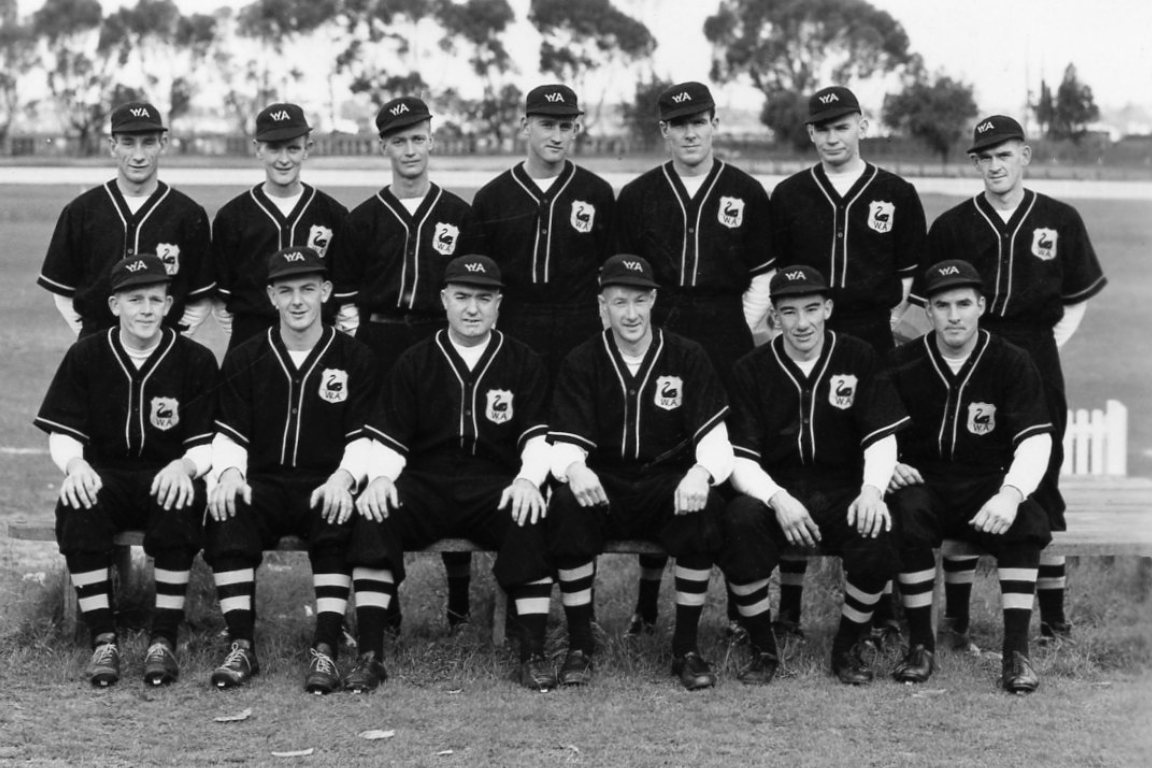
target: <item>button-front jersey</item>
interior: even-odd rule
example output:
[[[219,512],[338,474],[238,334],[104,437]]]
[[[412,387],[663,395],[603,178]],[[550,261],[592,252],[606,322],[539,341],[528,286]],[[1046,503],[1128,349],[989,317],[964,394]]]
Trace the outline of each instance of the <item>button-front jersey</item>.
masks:
[[[990,472],[1005,472],[1010,467],[1017,444],[1028,437],[1052,432],[1053,426],[1047,415],[1040,377],[1027,352],[982,329],[973,352],[955,375],[939,351],[934,332],[891,352],[889,375],[912,420],[912,427],[899,435],[901,460],[920,469],[945,465],[963,470],[986,469]]]
[[[111,266],[123,258],[151,252],[162,259],[172,280],[168,291],[175,301],[164,323],[174,327],[183,316],[185,304],[211,297],[215,286],[213,265],[209,254],[210,230],[207,214],[200,205],[163,182],[135,213],[131,212],[114,179],[84,193],[69,203],[60,214],[37,283],[50,292],[73,299],[75,309],[86,322],[102,329],[119,325],[108,307]]]
[[[481,251],[500,264],[507,303],[594,304],[598,288],[597,278],[600,265],[613,254],[611,235],[615,204],[612,187],[597,175],[566,161],[563,170],[546,191],[542,191],[520,163],[491,181],[477,192],[473,205],[483,236]]]
[[[266,289],[267,259],[275,251],[294,246],[312,247],[323,257],[327,257],[334,235],[347,213],[347,209],[333,198],[305,183],[301,197],[292,211],[286,216],[265,193],[261,184],[230,200],[220,209],[213,223],[212,252],[215,265],[218,291],[229,312],[273,317],[277,312],[268,299]]]
[[[593,469],[635,470],[657,465],[679,472],[695,464],[695,447],[710,431],[723,422],[728,412],[726,393],[703,348],[695,342],[656,327],[649,349],[635,375],[629,371],[609,328],[575,348],[565,360],[554,388],[551,442],[574,444],[589,453],[587,464]]]
[[[429,190],[414,214],[410,214],[388,186],[352,210],[336,238],[331,267],[331,276],[335,286],[334,301],[337,305],[355,303],[363,314],[380,313],[399,316],[408,313],[444,313],[440,297],[445,267],[455,257],[477,252],[475,219],[471,208],[461,198],[431,183]]]
[[[245,342],[226,354],[222,369],[222,384],[216,424],[217,430],[247,449],[249,474],[285,472],[296,469],[319,473],[332,473],[340,465],[345,445],[362,436],[378,388],[374,362],[367,347],[326,325],[320,339],[299,367],[295,365],[281,338],[278,326]]]
[[[902,301],[902,278],[912,278],[920,269],[926,238],[925,214],[915,188],[903,178],[867,163],[862,175],[842,198],[820,164],[789,177],[774,188],[772,196],[773,249],[778,267],[808,265],[820,271],[827,280],[838,311],[889,310]]]
[[[211,443],[218,370],[214,355],[206,348],[165,328],[157,348],[138,370],[121,344],[119,327],[82,338],[68,350],[50,386],[34,424],[46,432],[68,435],[84,444],[84,457],[94,468],[158,469],[183,455],[190,448]]]
[[[736,365],[732,416],[729,421],[730,437],[736,457],[754,460],[769,473],[805,468],[857,473],[863,470],[863,451],[875,442],[906,427],[909,419],[892,386],[881,376],[880,362],[870,346],[855,338],[825,330],[824,347],[810,375],[806,375],[786,353],[782,336],[744,356]]]
[[[406,458],[406,467],[418,470],[434,470],[464,465],[493,466],[515,472],[520,468],[520,453],[529,438],[547,435],[547,383],[543,365],[536,353],[520,342],[493,329],[486,349],[471,371],[452,345],[446,329],[406,350],[388,374],[367,432]]]
[[[964,259],[973,264],[983,278],[988,315],[993,318],[1052,326],[1062,318],[1064,305],[1080,303],[1096,295],[1107,282],[1080,215],[1069,205],[1026,189],[1021,203],[1008,222],[1004,222],[982,193],[945,212],[932,224],[928,239],[928,264],[947,259]],[[913,287],[913,298],[924,305],[923,276],[919,275]]]
[[[647,172],[623,187],[617,202],[616,252],[641,255],[652,265],[656,280],[663,288],[703,295],[743,294],[753,277],[770,271],[775,266],[770,241],[769,198],[761,184],[746,173],[717,159],[695,197],[690,197],[670,162]]]

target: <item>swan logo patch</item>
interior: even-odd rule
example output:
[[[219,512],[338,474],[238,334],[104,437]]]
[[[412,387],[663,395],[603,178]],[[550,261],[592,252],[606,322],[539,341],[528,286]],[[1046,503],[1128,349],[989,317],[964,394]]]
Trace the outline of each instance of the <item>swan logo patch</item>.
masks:
[[[151,400],[150,423],[159,430],[166,431],[179,424],[179,404],[175,398],[155,397]]]
[[[991,404],[975,402],[968,405],[968,422],[967,427],[970,433],[977,435],[985,435],[990,433],[996,428],[996,406]]]
[[[1058,234],[1055,230],[1048,228],[1037,228],[1034,231],[1031,253],[1041,260],[1047,261],[1056,258],[1057,252],[1057,240]]]
[[[734,229],[740,227],[743,221],[743,216],[745,203],[742,199],[738,198],[723,196],[720,200],[718,215],[719,222],[726,227]]]
[[[335,369],[323,369],[321,376],[321,382],[319,392],[320,397],[325,401],[331,403],[338,403],[346,401],[348,396],[348,375],[346,371]]]
[[[683,401],[682,380],[679,376],[660,376],[656,383],[655,406],[665,410],[673,410],[681,406]]]
[[[830,378],[829,399],[830,404],[839,409],[846,410],[853,405],[857,388],[858,379],[855,375],[843,374],[841,375],[834,375]]]
[[[452,255],[455,251],[460,228],[454,225],[441,222],[436,222],[433,240],[433,246],[437,252],[446,255]]]
[[[883,201],[872,201],[870,204],[870,211],[868,221],[868,226],[875,231],[879,233],[885,233],[890,232],[893,224],[894,208],[894,204]]]
[[[500,424],[510,421],[513,416],[513,393],[507,390],[489,390],[486,394],[486,417],[493,423]]]

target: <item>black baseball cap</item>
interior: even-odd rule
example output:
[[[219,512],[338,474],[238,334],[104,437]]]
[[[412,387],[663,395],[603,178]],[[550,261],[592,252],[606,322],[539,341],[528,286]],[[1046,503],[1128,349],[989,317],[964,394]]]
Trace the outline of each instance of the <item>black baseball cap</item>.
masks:
[[[770,282],[770,298],[774,302],[778,299],[790,296],[819,295],[827,296],[829,289],[827,282],[821,272],[809,266],[798,265],[778,269]]]
[[[612,286],[622,286],[645,289],[655,289],[659,287],[654,278],[652,269],[648,261],[642,257],[630,254],[618,254],[611,257],[602,265],[599,278],[600,289]]]
[[[460,256],[452,260],[445,268],[444,281],[445,285],[453,283],[480,287],[503,288],[501,272],[495,261],[485,255],[469,254]]]
[[[929,298],[936,294],[947,290],[964,287],[972,287],[982,294],[984,287],[983,281],[977,270],[968,262],[964,260],[954,259],[939,262],[928,268],[925,273],[925,296]]]
[[[526,96],[525,115],[576,116],[584,113],[579,107],[577,95],[571,88],[561,84],[550,84],[534,87]]]
[[[271,255],[268,259],[267,283],[271,284],[285,278],[309,274],[317,274],[326,275],[328,271],[327,267],[318,251],[310,247],[303,246],[282,249]]]
[[[264,142],[285,141],[309,133],[312,129],[308,123],[300,106],[292,103],[275,103],[262,110],[256,118],[256,127],[255,140]]]
[[[135,101],[118,106],[114,109],[111,116],[111,134],[123,133],[130,134],[160,132],[169,131],[162,123],[159,111],[151,103]]]
[[[715,102],[709,89],[706,85],[694,81],[690,81],[671,86],[662,92],[658,98],[659,120],[666,121],[715,109]]]
[[[806,125],[819,124],[846,115],[856,113],[863,114],[857,98],[850,89],[840,86],[832,86],[818,90],[809,98],[808,105],[809,114]]]
[[[165,283],[170,283],[172,278],[168,273],[163,261],[155,254],[141,254],[123,259],[114,264],[110,273],[111,293],[116,293],[132,287]]]
[[[407,96],[394,99],[384,104],[379,111],[374,122],[381,137],[426,120],[430,120],[432,116],[427,105],[421,98]]]
[[[973,153],[986,148],[992,147],[1013,139],[1024,140],[1025,136],[1022,126],[1014,119],[1003,115],[994,115],[977,122],[973,132],[973,143],[968,152]]]

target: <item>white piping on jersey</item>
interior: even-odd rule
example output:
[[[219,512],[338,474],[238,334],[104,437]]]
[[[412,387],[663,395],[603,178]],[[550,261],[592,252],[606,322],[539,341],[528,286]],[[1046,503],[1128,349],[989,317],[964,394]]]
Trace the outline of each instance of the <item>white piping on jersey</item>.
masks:
[[[279,209],[271,210],[264,205],[256,194],[259,185],[250,189],[249,194],[256,204],[273,223],[277,231],[278,243],[277,250],[296,245],[296,228],[299,224],[304,214],[310,206],[315,197],[316,189],[304,183],[304,191],[306,195],[296,207],[296,214],[295,218],[282,217],[290,226],[290,232],[289,243],[285,244],[282,235],[282,228],[280,224]]]
[[[1072,304],[1081,303],[1077,300],[1082,296],[1085,296],[1092,293],[1100,283],[1104,283],[1106,279],[1102,274],[1098,279],[1093,282],[1090,286],[1076,293],[1064,296],[1062,298],[1063,303],[1067,305]]]
[[[681,210],[684,225],[680,269],[680,286],[689,285],[694,288],[697,282],[700,248],[699,242],[701,229],[700,225],[705,204],[715,187],[726,165],[722,160],[715,160],[717,167],[712,182],[708,185],[700,199],[696,214],[694,241],[694,260],[690,285],[686,281],[688,238],[688,215],[684,200],[680,196],[679,191],[670,174],[670,163],[662,165],[661,169]]]
[[[700,441],[720,423],[723,421],[730,409],[728,406],[725,406],[702,425],[693,435],[693,441],[694,445],[698,445]]]
[[[871,169],[871,174],[852,198],[841,198],[847,201],[844,212],[844,237],[841,249],[843,257],[838,286],[836,278],[837,239],[833,236],[828,273],[831,277],[831,287],[838,287],[845,288],[847,284],[847,274],[849,239],[849,228],[846,224],[850,218],[852,206],[857,202],[864,192],[878,176],[878,167],[869,165],[865,167]],[[817,166],[813,166],[810,172],[817,186],[832,207],[834,212],[833,225],[833,235],[835,234],[836,224],[839,220],[839,213],[836,202],[822,184],[816,172]]]
[[[304,397],[307,390],[308,381],[333,343],[336,337],[334,332],[329,338],[306,371],[302,371],[301,382],[296,402],[297,414],[295,429],[295,434],[291,441],[291,461],[287,457],[290,426],[292,422],[292,409],[293,403],[290,395],[288,399],[285,417],[285,430],[282,437],[282,444],[280,462],[282,466],[295,466],[298,458],[298,454],[301,426],[304,416]],[[273,342],[272,333],[278,330],[274,328],[268,330],[268,339],[274,354],[284,373],[289,385],[289,390],[291,393],[293,364],[291,370],[280,352]]]
[[[827,371],[833,353],[838,340],[837,333],[829,332],[830,337],[825,340],[826,347],[822,352],[825,361],[814,378],[809,377],[813,384],[812,389],[813,395],[810,399],[808,420],[809,428],[810,457],[811,463],[815,463],[816,446],[815,441],[815,409],[816,399],[815,392]],[[797,448],[802,466],[808,463],[805,459],[804,451],[803,404],[803,386],[793,375],[774,343],[771,347],[778,365],[793,383],[800,395],[800,427],[797,437]]]
[[[503,346],[504,340],[503,334],[494,331],[490,336],[488,344],[496,344],[495,349],[486,349],[484,354],[489,355],[488,360],[475,378],[471,401],[473,443],[471,451],[472,455],[476,455],[476,449],[479,442],[477,395],[480,389],[480,383],[490,368]],[[447,363],[449,368],[457,378],[460,389],[460,417],[458,423],[458,433],[461,450],[466,448],[465,421],[466,406],[465,393],[467,388],[464,379],[444,343],[447,338],[447,332],[436,335],[436,343]]]
[[[548,234],[545,246],[544,273],[543,280],[537,280],[538,258],[541,234],[539,221],[537,221],[532,260],[532,283],[548,283],[550,278],[550,260],[552,239],[555,232],[553,224],[556,203],[567,188],[572,182],[576,175],[574,166],[572,171],[559,189],[554,192],[548,206]],[[519,179],[514,171],[510,177],[538,204],[541,198],[539,194]]]
[[[160,205],[170,192],[172,188],[160,181],[157,191],[163,190],[158,198],[155,191],[145,204],[147,208],[143,216],[136,222],[135,235],[132,245],[134,254],[139,255],[140,251],[139,244],[140,232],[144,224],[151,215]],[[127,235],[128,221],[117,202],[117,198],[110,188],[116,182],[112,180],[105,183],[104,188],[112,202],[114,209],[121,220],[125,235]],[[132,214],[134,219],[136,214]]]
[[[143,394],[148,381],[161,363],[175,345],[175,334],[166,347],[158,348],[148,360],[146,364],[150,366],[148,372],[142,376],[138,384],[133,379],[132,372],[134,368],[130,369],[116,349],[113,335],[118,332],[118,327],[108,329],[107,342],[112,350],[113,356],[128,382],[129,397],[125,414],[125,445],[127,449],[131,450],[132,408],[133,401],[139,399],[138,406],[138,427],[141,440],[136,455],[142,456],[146,440],[145,425],[145,409],[143,401]]]
[[[407,309],[412,309],[416,298],[419,279],[419,271],[417,267],[420,257],[420,244],[424,225],[432,214],[443,194],[443,190],[434,184],[430,184],[430,191],[435,191],[435,195],[426,210],[424,215],[418,220],[410,216],[416,223],[416,231],[414,236],[416,241],[415,256],[416,263],[412,264],[414,275],[407,305]],[[402,307],[405,288],[408,278],[408,244],[413,235],[405,219],[406,209],[401,213],[385,199],[381,193],[377,192],[376,197],[400,224],[404,228],[405,236],[402,263],[400,289],[397,295],[397,307]],[[428,203],[426,198],[420,205]]]
[[[91,440],[88,435],[69,426],[38,416],[34,423],[46,425],[53,427],[52,432],[60,432],[74,435],[83,442],[87,443]]]
[[[639,459],[640,449],[640,439],[643,410],[640,406],[640,402],[658,360],[663,351],[664,341],[663,333],[658,331],[658,340],[654,337],[652,343],[656,345],[655,353],[646,354],[650,361],[642,379],[636,389],[636,394],[633,398],[634,402],[630,402],[628,393],[627,376],[625,371],[621,369],[612,353],[608,333],[602,335],[602,344],[616,374],[621,387],[621,391],[625,405],[625,416],[622,427],[621,458],[629,458],[626,454],[628,439],[627,413],[629,407],[633,407],[636,413],[635,436],[635,448],[631,459]]]
[[[1002,291],[1001,287],[1002,275],[1003,240],[999,228],[979,205],[982,195],[978,195],[973,198],[973,203],[981,217],[985,220],[992,229],[997,240],[997,268],[995,286],[996,292],[992,304],[989,308],[989,313],[996,313],[996,302],[1001,302],[999,313],[1001,317],[1006,316],[1008,303],[1011,298],[1014,273],[1014,262],[1016,238],[1032,211],[1038,198],[1036,194],[1025,190],[1025,195],[1032,194],[1028,204],[1016,227],[1010,234],[1009,244],[1007,285]]]

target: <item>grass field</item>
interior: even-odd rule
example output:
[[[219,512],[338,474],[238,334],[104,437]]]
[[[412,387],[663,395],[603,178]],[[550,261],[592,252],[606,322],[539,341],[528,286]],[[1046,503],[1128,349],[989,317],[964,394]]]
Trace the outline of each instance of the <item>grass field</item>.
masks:
[[[191,604],[184,679],[169,691],[144,690],[135,680],[144,639],[132,636],[128,678],[114,691],[92,692],[79,680],[86,653],[58,634],[59,584],[52,547],[18,547],[3,537],[0,553],[0,670],[5,702],[0,708],[0,765],[203,765],[223,763],[342,765],[905,765],[1139,766],[1152,761],[1152,613],[1147,572],[1130,559],[1084,561],[1072,567],[1071,618],[1078,626],[1078,645],[1036,653],[1044,684],[1039,696],[1017,699],[996,691],[996,659],[942,653],[942,669],[923,690],[881,681],[867,690],[844,690],[826,675],[837,571],[829,565],[816,575],[805,600],[809,640],[789,653],[784,679],[765,690],[747,690],[734,681],[742,656],[724,642],[722,607],[709,606],[703,624],[704,652],[722,667],[720,688],[690,696],[667,678],[667,637],[649,640],[637,655],[622,644],[618,634],[629,612],[636,567],[633,558],[606,558],[598,586],[599,615],[604,627],[599,675],[591,689],[529,696],[506,680],[512,656],[483,642],[486,622],[464,638],[450,639],[441,631],[442,569],[430,558],[415,563],[405,588],[406,636],[388,663],[394,678],[374,697],[305,697],[299,690],[307,631],[308,589],[297,560],[285,555],[261,576],[261,645],[267,673],[249,689],[226,695],[207,689],[206,677],[220,655],[220,623],[205,573],[199,573]],[[0,185],[0,267],[9,293],[0,306],[0,343],[5,351],[0,379],[0,524],[15,517],[50,517],[58,479],[31,420],[57,362],[71,340],[48,295],[33,283],[57,213],[80,188]],[[1087,223],[1112,284],[1092,303],[1082,328],[1063,353],[1071,403],[1091,408],[1114,396],[1130,407],[1130,474],[1152,475],[1152,394],[1147,329],[1152,327],[1152,275],[1146,265],[1152,233],[1152,201],[1073,200]],[[981,578],[975,603],[978,643],[996,650],[999,623],[994,579]],[[213,213],[240,189],[198,187],[187,190]],[[351,207],[370,193],[363,187],[327,190]],[[924,201],[930,220],[957,200],[930,194]],[[396,730],[391,739],[369,742],[355,736],[368,728]],[[489,605],[486,576],[477,577],[474,599],[479,609]],[[212,719],[252,707],[250,720],[222,725]],[[277,758],[271,752],[315,748],[309,757]],[[139,626],[129,600],[120,616],[127,626]],[[222,345],[214,326],[203,338],[218,351]],[[665,606],[670,605],[670,578],[665,578]],[[880,659],[881,673],[896,659]],[[558,631],[551,648],[563,650]]]

